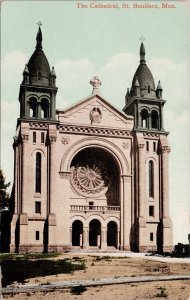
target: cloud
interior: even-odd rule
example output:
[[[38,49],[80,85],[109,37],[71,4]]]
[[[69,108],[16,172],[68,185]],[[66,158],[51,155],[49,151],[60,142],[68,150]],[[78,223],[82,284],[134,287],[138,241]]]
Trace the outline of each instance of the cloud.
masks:
[[[25,64],[28,62],[28,56],[26,53],[18,52],[12,52],[10,53],[9,53],[2,59],[1,64],[1,75],[2,73],[1,80],[1,92],[4,98],[10,99],[9,100],[9,102],[15,102],[15,99],[18,99],[18,94],[19,86],[22,80],[22,73],[24,69]]]
[[[60,108],[66,107],[68,105],[85,97],[91,92],[91,88],[89,86],[89,82],[92,77],[96,73],[94,64],[86,59],[74,61],[66,59],[60,61],[55,64],[55,68],[57,76],[57,86],[59,87],[59,91],[57,97],[57,107]]]
[[[180,111],[180,112],[189,107],[189,71],[187,63],[177,63],[168,58],[164,58],[154,59],[150,60],[149,66],[153,74],[155,81],[156,86],[160,79],[163,89],[163,98],[167,100],[165,107],[165,109],[176,111]]]

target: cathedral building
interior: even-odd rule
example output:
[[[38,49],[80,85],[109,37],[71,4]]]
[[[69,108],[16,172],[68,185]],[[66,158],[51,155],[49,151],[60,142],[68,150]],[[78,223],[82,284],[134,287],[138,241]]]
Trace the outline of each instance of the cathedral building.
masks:
[[[40,26],[36,38],[36,48],[23,71],[23,80],[20,86],[19,100],[20,104],[20,116],[17,121],[17,127],[14,139],[14,211],[11,223],[10,252],[50,252],[82,249],[87,250],[113,251],[114,249],[132,251],[170,251],[172,247],[172,228],[169,213],[169,199],[168,158],[170,150],[163,120],[163,108],[166,101],[162,98],[163,90],[159,81],[156,89],[153,76],[146,63],[144,44],[140,45],[140,63],[133,77],[131,88],[127,90],[123,111],[119,111],[100,94],[101,79],[96,76],[91,79],[92,94],[66,109],[56,110],[56,96],[58,89],[56,85],[56,74],[54,68],[50,69],[48,61],[42,49],[42,34]]]

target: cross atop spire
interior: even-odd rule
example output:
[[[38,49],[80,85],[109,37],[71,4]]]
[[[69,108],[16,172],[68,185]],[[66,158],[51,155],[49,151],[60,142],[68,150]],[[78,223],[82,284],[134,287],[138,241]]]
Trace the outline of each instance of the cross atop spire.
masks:
[[[145,39],[144,35],[143,37],[142,35],[139,39],[142,43]]]
[[[40,27],[42,26],[42,22],[40,21],[36,24]]]

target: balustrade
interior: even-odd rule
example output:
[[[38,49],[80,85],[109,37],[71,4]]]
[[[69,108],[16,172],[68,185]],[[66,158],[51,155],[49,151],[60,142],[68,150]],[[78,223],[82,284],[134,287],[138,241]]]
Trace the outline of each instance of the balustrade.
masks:
[[[120,206],[99,206],[89,205],[91,206],[87,205],[71,205],[70,207],[71,211],[97,211],[101,212],[114,211],[120,211]]]

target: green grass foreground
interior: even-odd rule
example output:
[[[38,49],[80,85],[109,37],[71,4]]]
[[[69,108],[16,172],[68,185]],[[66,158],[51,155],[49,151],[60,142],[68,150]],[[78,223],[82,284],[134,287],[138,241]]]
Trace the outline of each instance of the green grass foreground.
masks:
[[[85,261],[78,261],[74,260],[74,261],[67,259],[50,259],[59,255],[55,254],[27,254],[23,255],[7,254],[2,254],[0,257],[0,261],[2,269],[2,283],[3,287],[11,284],[15,281],[20,283],[24,283],[28,278],[33,278],[42,276],[53,275],[64,273],[71,273],[77,270],[85,270]]]

